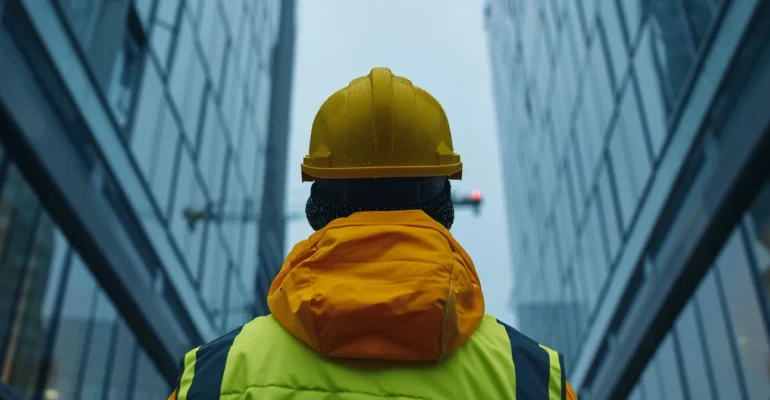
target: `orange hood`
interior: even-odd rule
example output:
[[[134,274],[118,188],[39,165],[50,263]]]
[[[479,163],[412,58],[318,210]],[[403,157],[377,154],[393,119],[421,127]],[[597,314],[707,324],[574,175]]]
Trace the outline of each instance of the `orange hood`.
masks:
[[[470,337],[482,319],[484,312],[484,301],[477,273],[470,257],[446,229],[421,211],[360,212],[335,221],[296,245],[289,255],[269,291],[268,303],[273,316],[293,335],[323,355],[331,357],[400,360],[440,361],[450,355]]]

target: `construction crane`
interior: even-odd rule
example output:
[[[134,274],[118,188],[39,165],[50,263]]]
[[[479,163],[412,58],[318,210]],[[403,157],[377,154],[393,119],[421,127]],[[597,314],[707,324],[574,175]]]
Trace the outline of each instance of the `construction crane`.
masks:
[[[226,212],[220,211],[223,207],[221,203],[210,202],[203,207],[198,209],[190,207],[183,209],[183,215],[187,222],[187,226],[190,231],[194,231],[199,222],[232,222],[232,221],[244,223],[251,222],[256,222],[260,220],[260,214],[253,212]],[[475,189],[468,194],[457,195],[456,193],[452,193],[453,202],[456,209],[467,207],[473,209],[474,215],[478,215],[483,201],[481,190]],[[305,218],[305,213],[298,211],[289,211],[283,214],[283,220],[287,222],[290,221]]]

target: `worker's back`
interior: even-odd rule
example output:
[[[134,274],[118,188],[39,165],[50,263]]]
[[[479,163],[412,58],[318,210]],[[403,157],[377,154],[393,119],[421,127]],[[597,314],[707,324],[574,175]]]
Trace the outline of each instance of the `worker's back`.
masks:
[[[484,302],[473,262],[447,230],[421,210],[389,212],[362,212],[335,220],[295,247],[272,286],[268,300],[273,315],[258,318],[226,336],[192,351],[185,356],[183,372],[176,392],[179,399],[425,399],[557,399],[574,398],[562,374],[562,359],[556,352],[540,345],[484,313]]]

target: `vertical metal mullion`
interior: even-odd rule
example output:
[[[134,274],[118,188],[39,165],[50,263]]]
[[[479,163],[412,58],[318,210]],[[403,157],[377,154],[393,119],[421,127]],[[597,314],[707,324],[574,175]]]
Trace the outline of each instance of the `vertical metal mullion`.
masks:
[[[60,282],[56,290],[55,305],[46,336],[44,349],[41,355],[42,366],[38,371],[38,375],[36,381],[35,393],[33,397],[34,400],[42,400],[47,385],[48,377],[53,359],[52,355],[58,334],[59,323],[61,319],[62,307],[67,286],[69,282],[69,277],[72,267],[73,249],[68,246],[64,260],[63,269]]]
[[[88,359],[90,352],[91,346],[90,346],[93,334],[93,328],[96,310],[98,306],[100,293],[98,284],[94,281],[94,293],[92,294],[91,305],[89,312],[89,318],[83,343],[84,344],[78,366],[79,370],[77,375],[74,399],[80,399],[82,396],[83,385],[85,380],[85,374],[88,367]]]
[[[738,380],[740,392],[743,399],[748,399],[748,390],[746,386],[746,378],[739,357],[739,353],[736,344],[736,334],[732,322],[727,317],[728,310],[726,296],[719,269],[716,263],[712,267],[714,270],[714,279],[716,284],[718,299],[720,306],[723,311],[724,321],[727,332],[730,352],[732,356],[734,366]]]
[[[116,314],[116,318],[113,322],[113,324],[107,358],[107,362],[104,373],[105,377],[104,384],[102,390],[102,398],[107,400],[112,380],[112,376],[115,371],[113,370],[114,366],[114,361],[117,346],[118,338],[120,335],[120,319]],[[122,373],[124,371],[118,371],[118,373]]]

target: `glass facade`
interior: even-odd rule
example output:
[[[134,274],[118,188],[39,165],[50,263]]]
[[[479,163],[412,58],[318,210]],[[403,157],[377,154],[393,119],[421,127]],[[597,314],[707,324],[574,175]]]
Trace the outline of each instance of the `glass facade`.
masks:
[[[761,21],[770,15],[766,1],[695,0],[637,1],[613,0],[550,1],[489,0],[485,12],[501,147],[505,177],[515,281],[511,300],[520,330],[537,340],[564,352],[573,384],[583,398],[685,399],[692,398],[765,399],[770,391],[770,293],[768,289],[767,194],[770,184],[762,185],[768,169],[738,172],[727,180],[724,167],[750,162],[764,147],[739,150],[741,142],[768,140],[762,118],[753,118],[747,110],[762,104],[752,90],[770,74],[767,59],[770,30]],[[725,206],[712,205],[717,187],[729,188]],[[680,254],[684,239],[693,241],[693,252]],[[738,129],[737,120],[759,127]],[[749,176],[757,182],[740,186]]]
[[[192,0],[49,0],[41,2],[0,2],[1,101],[0,188],[0,382],[23,398],[165,398],[170,392],[180,355],[266,312],[266,289],[281,263],[272,254],[282,255],[284,174],[294,37],[294,1]]]

